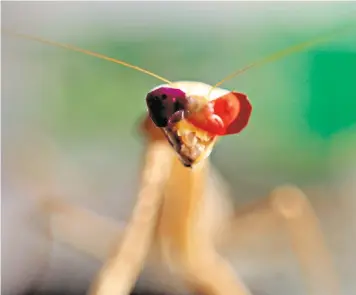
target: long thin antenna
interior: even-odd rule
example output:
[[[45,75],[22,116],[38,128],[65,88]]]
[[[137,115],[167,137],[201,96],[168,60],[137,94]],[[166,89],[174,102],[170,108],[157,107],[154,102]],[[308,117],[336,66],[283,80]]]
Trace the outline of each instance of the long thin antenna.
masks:
[[[332,34],[308,41],[292,46],[280,51],[274,53],[257,61],[253,62],[246,66],[232,73],[213,86],[212,87],[209,92],[208,96],[209,98],[213,90],[229,80],[245,72],[250,69],[275,61],[291,54],[316,45],[323,42],[327,41],[333,37],[341,32],[337,31]]]
[[[157,79],[169,84],[173,83],[169,80],[164,78],[154,73],[147,70],[120,60],[109,57],[102,54],[83,49],[75,46],[57,42],[48,40],[43,38],[25,34],[17,33],[12,33],[7,31],[1,30],[1,32],[6,34],[15,36],[35,41],[53,46],[59,47],[70,50],[86,54],[87,55],[93,56],[97,58],[105,60],[122,65],[129,68],[133,69],[148,75],[156,78]]]

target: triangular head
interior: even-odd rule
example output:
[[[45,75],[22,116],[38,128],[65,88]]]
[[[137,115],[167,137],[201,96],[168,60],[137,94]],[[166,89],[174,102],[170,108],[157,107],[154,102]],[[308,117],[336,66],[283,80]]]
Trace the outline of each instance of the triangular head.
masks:
[[[181,89],[168,86],[162,86],[154,89],[147,94],[146,101],[150,117],[157,127],[162,128],[172,146],[180,156],[185,166],[191,166],[209,155],[217,137],[222,136],[240,133],[248,124],[252,111],[252,107],[246,95],[238,92],[228,92],[215,99],[209,101],[206,97],[197,95],[189,95]]]
[[[238,92],[230,92],[216,99],[209,101],[206,98],[186,95],[181,89],[169,87],[159,87],[148,93],[146,100],[150,116],[157,127],[163,128],[168,126],[170,122],[178,123],[177,118],[185,119],[194,126],[213,135],[220,136],[235,134],[239,133],[248,125],[252,110],[252,106],[245,94]]]

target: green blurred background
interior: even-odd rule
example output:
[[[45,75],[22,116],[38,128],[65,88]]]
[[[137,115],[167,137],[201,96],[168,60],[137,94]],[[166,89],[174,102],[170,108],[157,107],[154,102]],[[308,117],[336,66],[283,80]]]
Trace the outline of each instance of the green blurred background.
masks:
[[[355,3],[249,3],[245,2],[173,3],[148,2],[136,3],[49,3],[6,3],[3,24],[10,29],[80,46],[148,69],[171,80],[191,80],[214,84],[231,72],[281,49],[334,32],[346,26],[350,28],[348,32],[338,34],[329,41],[263,66],[251,70],[227,82],[223,87],[247,93],[254,107],[250,125],[241,135],[224,138],[212,154],[212,160],[232,184],[240,188],[261,186],[270,188],[285,181],[305,185],[327,180],[334,175],[334,171],[352,166],[355,160],[356,140],[356,91],[355,85],[356,51],[356,23],[354,19]],[[34,124],[85,170],[96,169],[85,165],[94,159],[104,172],[106,163],[117,164],[126,169],[139,165],[142,142],[136,128],[145,111],[145,94],[160,82],[149,76],[107,61],[26,40],[9,39],[5,44],[9,49],[9,58],[16,61],[17,67],[9,63],[8,67],[14,77],[7,75],[10,84],[21,80],[21,93],[16,93],[17,86],[2,89],[8,96],[17,98],[5,100],[4,129],[9,130],[23,119],[27,128]],[[90,151],[83,163],[79,162],[86,150]]]
[[[49,21],[40,30],[43,36],[60,41],[64,41],[141,66],[172,80],[187,80],[200,81],[213,84],[232,72],[250,62],[287,47],[337,30],[346,25],[356,25],[352,18],[353,3],[328,4],[323,7],[313,4],[269,4],[225,3],[165,4],[152,2],[136,6],[126,3],[111,4],[113,9],[130,11],[135,16],[122,18],[123,12],[112,21],[112,13],[105,22],[105,14],[75,22],[75,14],[66,16],[77,26],[71,30]],[[225,88],[238,90],[248,94],[252,102],[254,109],[250,125],[241,135],[223,139],[212,156],[213,160],[231,180],[253,175],[262,181],[269,177],[273,183],[287,181],[298,183],[313,182],[329,176],[330,172],[338,158],[348,163],[355,153],[356,95],[355,81],[356,55],[356,34],[353,28],[330,41],[264,66],[252,70],[226,83]],[[131,159],[136,157],[139,143],[134,132],[139,119],[145,111],[144,97],[148,90],[161,82],[137,72],[118,65],[80,54],[30,43],[41,53],[33,53],[31,58],[43,67],[38,113],[41,123],[60,144],[90,144],[90,141],[117,142],[129,165]],[[86,11],[100,4],[87,4]],[[307,22],[298,29],[298,22]],[[306,23],[314,21],[315,25]]]

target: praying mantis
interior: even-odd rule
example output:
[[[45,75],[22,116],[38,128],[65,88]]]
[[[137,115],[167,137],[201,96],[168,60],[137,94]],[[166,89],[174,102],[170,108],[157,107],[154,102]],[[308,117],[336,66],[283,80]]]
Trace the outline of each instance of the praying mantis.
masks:
[[[166,83],[152,89],[147,97],[148,114],[140,126],[147,141],[137,202],[130,221],[123,227],[118,223],[52,198],[40,199],[44,210],[51,218],[51,231],[53,237],[105,262],[89,291],[93,295],[125,295],[130,293],[145,264],[165,269],[170,276],[178,278],[185,289],[198,294],[220,295],[224,294],[240,295],[253,294],[219,250],[231,242],[231,233],[238,232],[239,222],[246,222],[246,215],[253,214],[258,207],[268,212],[264,218],[273,224],[277,220],[282,221],[301,268],[309,294],[339,294],[338,281],[316,217],[304,193],[295,186],[278,187],[263,201],[245,212],[239,214],[234,211],[227,185],[209,161],[209,155],[219,137],[239,133],[247,126],[252,109],[246,95],[218,88],[224,82],[251,68],[270,62],[318,43],[324,38],[300,44],[272,55],[233,73],[214,86],[199,82],[184,81],[172,82],[146,70],[121,61],[69,45],[59,43],[32,36],[17,34],[17,36],[80,52],[123,65],[150,75]],[[167,113],[166,110],[172,107],[170,99],[182,96],[181,105]],[[231,110],[220,111],[214,106],[220,104],[232,105]],[[94,236],[90,237],[90,231],[101,232],[102,239],[96,242]],[[157,92],[168,99],[169,105],[163,107]],[[192,137],[193,141],[179,140],[184,134]],[[198,153],[194,149],[198,141],[201,145]],[[81,224],[80,229],[72,228],[71,224]],[[172,89],[181,93],[169,94]],[[152,106],[157,102],[158,96],[159,107]]]

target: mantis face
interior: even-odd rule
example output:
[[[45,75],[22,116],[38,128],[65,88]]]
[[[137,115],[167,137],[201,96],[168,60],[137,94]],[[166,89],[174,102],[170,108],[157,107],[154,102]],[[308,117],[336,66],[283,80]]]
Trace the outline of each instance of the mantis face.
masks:
[[[153,89],[147,94],[146,99],[149,115],[157,127],[161,128],[173,148],[178,155],[183,164],[187,167],[192,167],[209,156],[216,141],[219,135],[221,136],[240,133],[247,125],[251,114],[252,108],[247,98],[243,93],[233,92],[217,88],[211,93],[212,86],[198,82],[177,82],[172,85],[162,85]],[[209,94],[213,96],[209,100]]]

